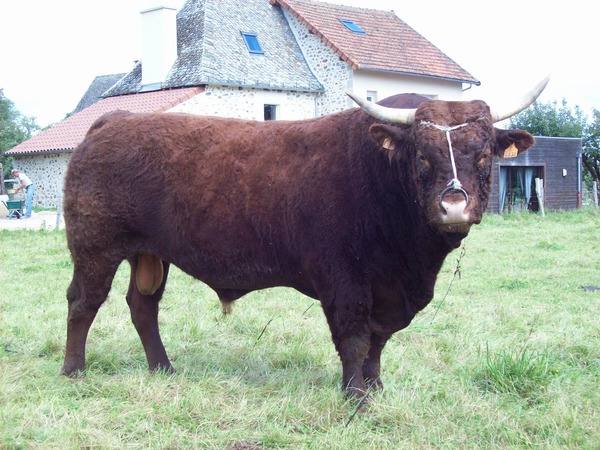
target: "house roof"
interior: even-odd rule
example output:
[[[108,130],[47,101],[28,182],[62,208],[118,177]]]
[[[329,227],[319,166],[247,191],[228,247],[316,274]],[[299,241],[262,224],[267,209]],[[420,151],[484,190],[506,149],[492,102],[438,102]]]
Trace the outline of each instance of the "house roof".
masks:
[[[288,11],[306,26],[308,30],[316,35],[355,70],[381,71],[454,80],[466,83],[479,84],[476,79],[440,50],[399,18],[392,12],[326,3],[313,0],[270,0],[270,4],[277,4]],[[340,20],[350,20],[360,27],[365,33],[356,33],[349,30]]]
[[[132,112],[163,112],[168,110],[188,99],[195,96],[203,91],[201,87],[187,88],[159,91],[106,98],[99,101],[48,129],[39,133],[30,139],[14,147],[5,154],[10,155],[37,154],[49,152],[68,152],[73,150],[78,144],[82,142],[88,130],[95,120],[106,113],[117,110],[124,110]]]
[[[168,88],[214,84],[308,92],[322,92],[323,88],[310,69],[298,44],[280,8],[271,6],[268,0],[188,0],[177,14],[178,57],[161,87]],[[140,92],[142,62],[105,94],[109,96]],[[264,54],[250,54],[241,32],[256,34]]]
[[[78,104],[71,114],[75,114],[90,106],[100,100],[105,92],[127,74],[121,73],[119,74],[114,74],[97,76],[92,82],[85,93],[80,100]]]

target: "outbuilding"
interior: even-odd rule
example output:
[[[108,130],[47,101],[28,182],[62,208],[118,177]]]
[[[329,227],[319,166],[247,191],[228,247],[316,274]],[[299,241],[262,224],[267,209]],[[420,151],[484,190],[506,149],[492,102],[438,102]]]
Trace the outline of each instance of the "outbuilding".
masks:
[[[537,136],[535,145],[527,151],[514,158],[497,159],[493,167],[493,174],[494,180],[487,212],[498,213],[526,211],[540,211],[542,207],[546,210],[569,210],[581,207],[582,187],[582,164],[581,160],[582,140],[578,138],[544,137]]]

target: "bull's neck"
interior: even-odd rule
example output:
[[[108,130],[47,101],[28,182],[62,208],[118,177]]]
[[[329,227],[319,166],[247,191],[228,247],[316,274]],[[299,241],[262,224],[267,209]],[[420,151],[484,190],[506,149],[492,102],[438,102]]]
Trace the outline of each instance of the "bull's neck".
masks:
[[[369,244],[374,259],[384,258],[390,258],[387,262],[379,261],[375,264],[389,264],[392,271],[401,270],[410,263],[419,265],[425,270],[438,272],[445,258],[456,246],[429,224],[425,214],[420,208],[417,196],[416,174],[412,173],[411,167],[407,159],[394,159],[391,163],[386,153],[373,146],[362,157],[368,156],[369,164],[362,164],[366,173],[361,174],[368,182],[368,197],[364,201],[367,206],[365,227],[372,240]]]

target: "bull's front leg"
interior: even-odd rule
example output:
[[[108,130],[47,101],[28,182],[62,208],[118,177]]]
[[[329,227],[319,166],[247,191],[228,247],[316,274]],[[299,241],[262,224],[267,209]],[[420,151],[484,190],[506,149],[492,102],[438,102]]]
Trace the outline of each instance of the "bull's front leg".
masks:
[[[363,368],[371,347],[370,338],[369,321],[371,301],[370,289],[358,287],[354,285],[347,285],[343,293],[339,291],[335,292],[331,296],[323,297],[322,304],[330,329],[333,341],[342,363],[342,376],[343,388],[350,397],[361,399],[369,392]]]
[[[370,339],[370,348],[363,366],[363,373],[366,382],[369,388],[383,389],[383,384],[380,377],[380,371],[381,365],[380,360],[383,349],[390,336],[373,333]]]
[[[344,389],[349,396],[361,399],[368,393],[368,386],[365,379],[363,368],[365,359],[369,349],[369,342],[368,333],[360,333],[355,336],[343,338],[334,338],[334,342],[342,363],[342,380]]]

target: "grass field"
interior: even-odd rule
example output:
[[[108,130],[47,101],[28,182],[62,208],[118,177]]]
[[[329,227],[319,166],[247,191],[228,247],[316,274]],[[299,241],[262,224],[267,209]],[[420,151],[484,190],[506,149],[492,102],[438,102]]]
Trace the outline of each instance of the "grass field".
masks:
[[[222,317],[217,296],[201,283],[173,269],[162,304],[160,320],[165,347],[178,371],[175,375],[150,374],[124,298],[128,279],[128,266],[121,266],[111,293],[89,333],[86,376],[74,380],[60,375],[66,331],[66,292],[72,269],[63,231],[0,231],[0,448],[77,448],[82,447],[252,449],[273,448],[314,449],[531,448],[600,448],[600,291],[585,291],[581,286],[600,286],[600,211],[589,209],[566,213],[551,213],[545,218],[535,215],[486,216],[464,242],[464,248],[451,254],[439,277],[434,301],[406,329],[396,334],[384,350],[382,375],[386,388],[383,394],[376,394],[366,412],[354,414],[356,404],[346,400],[340,390],[341,370],[319,303],[283,287],[254,293],[237,301],[232,317]]]

